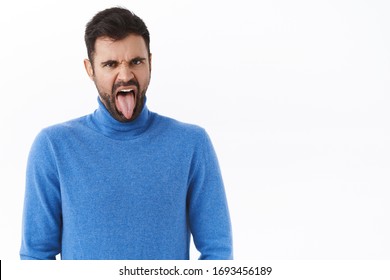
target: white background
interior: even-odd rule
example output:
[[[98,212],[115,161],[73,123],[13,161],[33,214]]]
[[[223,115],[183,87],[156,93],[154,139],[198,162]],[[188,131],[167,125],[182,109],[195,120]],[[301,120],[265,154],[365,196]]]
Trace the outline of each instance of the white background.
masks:
[[[86,57],[83,35],[85,25],[95,13],[105,8],[118,5],[126,6],[144,19],[150,30],[153,59],[152,81],[148,91],[148,106],[150,110],[184,121],[201,125],[209,132],[218,155],[225,182],[233,224],[235,258],[240,260],[257,259],[390,259],[390,253],[390,150],[389,143],[390,97],[390,2],[385,0],[271,1],[173,1],[25,1],[0,3],[0,88],[1,92],[0,127],[0,259],[18,259],[20,239],[26,160],[33,139],[43,127],[91,113],[98,106],[96,89],[84,71],[82,60]]]

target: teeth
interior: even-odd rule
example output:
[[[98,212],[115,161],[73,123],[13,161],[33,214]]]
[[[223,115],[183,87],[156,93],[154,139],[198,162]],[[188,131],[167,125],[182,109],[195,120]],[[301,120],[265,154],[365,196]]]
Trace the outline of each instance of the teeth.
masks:
[[[120,92],[127,93],[134,91],[131,89],[123,89],[125,90],[120,90]]]

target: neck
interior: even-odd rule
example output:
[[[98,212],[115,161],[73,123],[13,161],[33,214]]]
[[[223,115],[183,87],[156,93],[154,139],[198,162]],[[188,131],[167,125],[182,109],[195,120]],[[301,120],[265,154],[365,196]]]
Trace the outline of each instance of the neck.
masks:
[[[144,132],[148,127],[150,123],[151,118],[151,114],[146,105],[146,97],[141,111],[137,118],[131,121],[127,122],[121,122],[112,117],[111,115],[99,98],[98,99],[99,108],[92,114],[92,121],[96,129],[103,134],[108,137],[115,139],[122,140],[126,140],[134,138],[138,136]]]

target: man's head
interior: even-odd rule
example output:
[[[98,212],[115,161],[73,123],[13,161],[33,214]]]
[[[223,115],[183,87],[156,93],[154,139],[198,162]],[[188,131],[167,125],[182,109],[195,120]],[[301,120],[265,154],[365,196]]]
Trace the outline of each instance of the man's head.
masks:
[[[131,121],[138,117],[143,107],[145,99],[145,94],[150,81],[151,64],[150,43],[149,33],[147,28],[143,21],[137,16],[128,10],[121,8],[110,8],[97,13],[87,25],[85,32],[85,40],[89,59],[84,60],[84,64],[88,74],[95,84],[99,93],[100,99],[112,116],[119,121],[124,122]]]

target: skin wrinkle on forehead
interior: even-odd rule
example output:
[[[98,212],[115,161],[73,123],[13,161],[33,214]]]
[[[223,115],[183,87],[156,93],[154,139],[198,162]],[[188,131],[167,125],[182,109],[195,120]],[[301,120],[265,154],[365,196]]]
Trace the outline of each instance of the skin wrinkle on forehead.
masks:
[[[102,42],[103,40],[107,46],[110,46],[116,44],[116,43],[126,39],[127,37],[132,36],[137,36],[141,37],[140,35],[130,34],[128,36],[123,39],[118,40],[111,38],[107,36],[98,37],[96,40],[95,45],[95,49],[92,54],[92,60],[91,62],[94,67],[94,64],[95,58],[97,51],[96,44],[98,41],[98,40]],[[118,64],[121,64],[126,62],[128,62],[124,59],[119,62],[117,59],[113,58],[110,58],[112,59],[107,59],[107,61],[110,60],[118,62]],[[149,58],[149,65],[150,63],[150,58],[151,54],[147,51],[146,52],[148,53],[147,58]],[[117,53],[113,52],[109,54],[112,55],[114,57],[117,55],[115,54]],[[146,49],[146,45],[145,43],[145,47]],[[132,59],[128,60],[131,61],[131,60]]]

